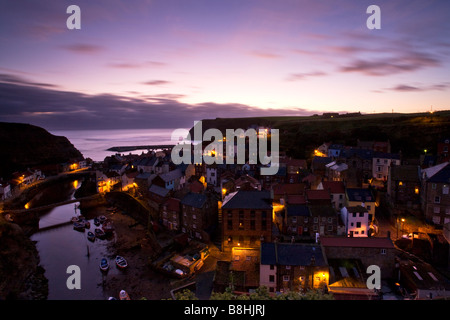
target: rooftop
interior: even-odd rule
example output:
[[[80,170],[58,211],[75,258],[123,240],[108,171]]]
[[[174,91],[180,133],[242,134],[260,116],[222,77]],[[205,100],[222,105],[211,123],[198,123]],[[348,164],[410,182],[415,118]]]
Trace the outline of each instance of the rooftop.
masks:
[[[207,199],[206,195],[197,193],[189,193],[181,200],[181,204],[197,208],[202,208],[206,202],[208,200]]]
[[[325,237],[321,237],[320,241],[324,247],[353,247],[376,248],[395,248],[391,240],[392,239],[381,237]]]
[[[346,191],[347,196],[349,201],[366,202],[375,202],[375,198],[374,198],[372,193],[371,190],[362,188],[347,188]]]
[[[263,243],[261,245],[261,264],[266,265],[273,265],[277,264],[281,265],[300,266],[310,266],[312,258],[314,258],[314,266],[326,266],[327,263],[322,252],[321,246],[313,244],[285,243]]]
[[[230,194],[225,200],[222,207],[224,209],[263,209],[272,210],[272,201],[270,191],[249,191],[242,190]]]

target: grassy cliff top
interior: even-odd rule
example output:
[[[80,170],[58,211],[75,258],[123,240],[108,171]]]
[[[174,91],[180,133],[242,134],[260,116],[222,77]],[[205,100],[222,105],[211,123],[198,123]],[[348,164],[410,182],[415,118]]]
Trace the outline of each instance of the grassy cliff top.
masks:
[[[395,113],[365,114],[342,114],[338,116],[330,117],[317,115],[313,116],[302,116],[296,117],[292,116],[241,118],[222,118],[202,120],[202,129],[217,128],[223,132],[227,129],[247,128],[254,125],[279,129],[280,133],[280,149],[287,151],[288,155],[301,158],[309,158],[315,148],[325,142],[341,143],[347,145],[356,145],[358,139],[365,141],[390,141],[392,147],[391,152],[401,152],[406,157],[417,157],[426,149],[435,155],[438,141],[450,137],[450,111],[439,111],[432,113],[413,113],[409,114]]]

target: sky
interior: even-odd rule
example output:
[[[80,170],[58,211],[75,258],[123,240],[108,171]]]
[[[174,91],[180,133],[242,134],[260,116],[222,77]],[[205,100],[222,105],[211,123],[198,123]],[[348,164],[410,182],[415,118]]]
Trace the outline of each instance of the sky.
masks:
[[[410,113],[450,109],[450,1],[442,0],[147,0],[50,1],[0,0],[0,121],[31,123],[52,130],[70,129],[157,128],[191,127],[195,120],[220,117],[311,115],[326,112],[356,112],[369,113],[392,112]],[[68,30],[66,22],[71,15],[65,11],[74,3],[81,9],[80,29]],[[368,29],[366,22],[372,15],[366,10],[373,3],[380,8],[380,29]]]

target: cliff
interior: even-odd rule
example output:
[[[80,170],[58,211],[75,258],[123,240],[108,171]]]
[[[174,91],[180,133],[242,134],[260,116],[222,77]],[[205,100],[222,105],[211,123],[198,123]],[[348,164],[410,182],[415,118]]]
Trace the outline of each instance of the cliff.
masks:
[[[7,222],[0,214],[0,300],[9,299],[25,299],[29,300],[42,299],[46,299],[48,292],[48,285],[45,277],[43,268],[39,266],[39,256],[36,248],[32,241],[26,236],[18,225]]]
[[[339,115],[335,114],[329,114],[310,116],[292,116],[241,118],[222,118],[202,120],[202,131],[215,127],[225,133],[227,129],[234,129],[241,128],[245,130],[250,127],[268,127],[280,130],[280,149],[286,151],[289,156],[308,159],[312,158],[313,150],[325,142],[339,143],[346,145],[356,145],[358,139],[368,141],[390,141],[393,152],[402,152],[404,157],[418,158],[425,148],[434,155],[437,151],[437,143],[441,140],[450,136],[450,111],[441,111],[432,113],[414,113],[408,114],[392,113],[368,114],[364,115],[357,113]],[[190,132],[192,137],[194,137],[192,128]]]
[[[7,178],[14,172],[41,165],[57,164],[82,159],[83,155],[73,146],[67,138],[59,136],[54,136],[44,129],[33,125],[18,123],[12,123],[0,122],[0,177]]]

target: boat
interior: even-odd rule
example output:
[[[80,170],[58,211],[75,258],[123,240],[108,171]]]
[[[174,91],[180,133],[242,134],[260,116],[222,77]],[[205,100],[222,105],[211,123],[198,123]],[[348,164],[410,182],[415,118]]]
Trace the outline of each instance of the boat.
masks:
[[[115,262],[118,268],[123,269],[127,268],[128,266],[126,259],[124,257],[117,255],[119,256],[116,256]]]
[[[98,228],[95,228],[94,232],[95,232],[96,237],[100,238],[100,239],[104,238],[106,234],[105,233],[104,231]]]
[[[99,226],[100,225],[100,221],[98,217],[95,217],[94,220],[94,224],[95,226]]]
[[[90,227],[90,222],[86,220],[84,222],[86,230],[87,229],[91,228]]]
[[[87,235],[88,240],[93,241],[95,241],[95,234],[93,232],[89,231]]]
[[[74,230],[80,231],[84,232],[85,228],[85,224],[82,222],[74,222],[73,225]]]
[[[114,230],[114,226],[110,220],[108,220],[103,223],[102,230],[107,234],[112,233]]]
[[[100,218],[99,219],[100,223],[104,223],[106,220],[106,216],[102,215],[98,217]]]
[[[101,272],[102,271],[107,271],[109,268],[109,264],[106,258],[102,258],[100,265]]]
[[[128,294],[125,290],[121,290],[119,294],[120,301],[121,300],[130,300],[130,298]]]
[[[74,217],[71,218],[71,222],[75,223],[73,222],[79,222],[80,221],[79,217],[74,216]]]

